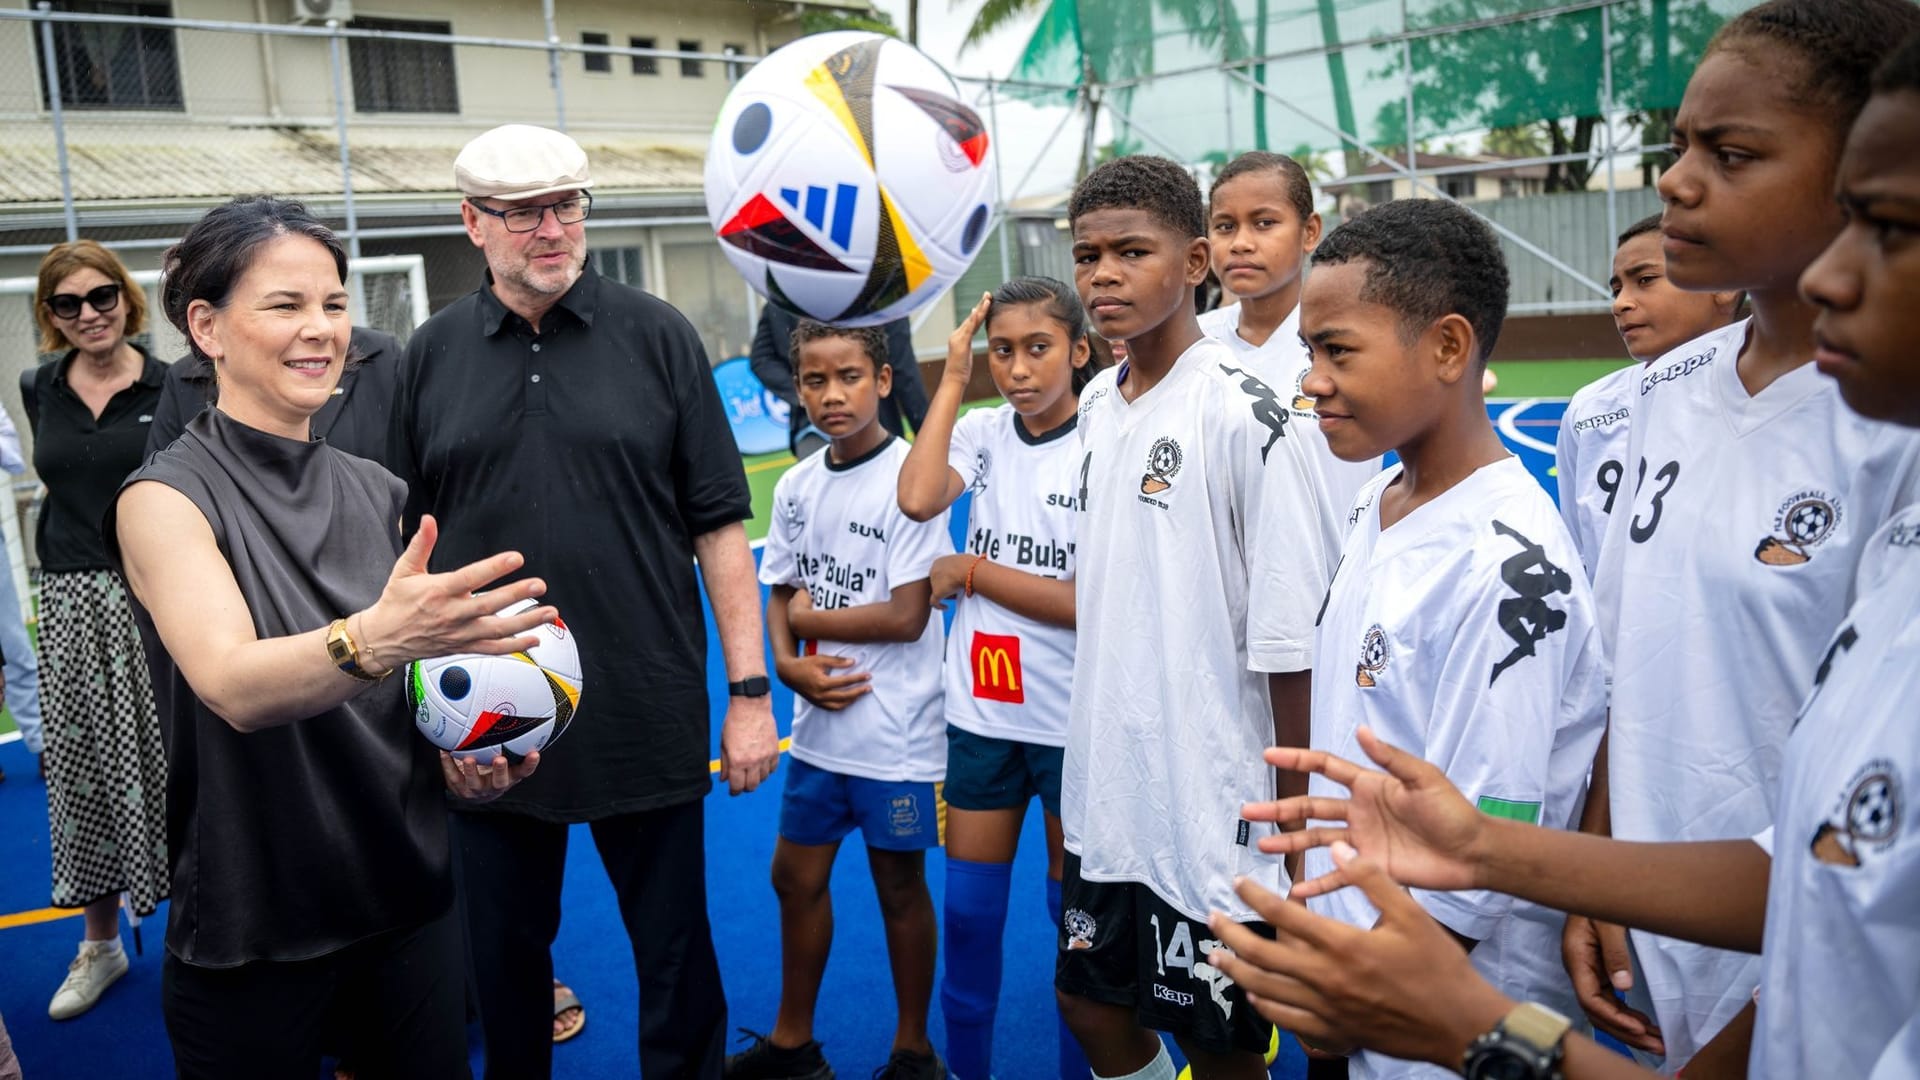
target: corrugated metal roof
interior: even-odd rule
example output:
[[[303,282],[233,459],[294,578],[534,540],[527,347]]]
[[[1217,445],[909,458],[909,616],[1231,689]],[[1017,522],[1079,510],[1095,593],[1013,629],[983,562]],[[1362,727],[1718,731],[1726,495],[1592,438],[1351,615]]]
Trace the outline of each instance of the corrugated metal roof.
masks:
[[[90,203],[226,197],[246,193],[293,195],[338,194],[341,189],[338,143],[329,132],[292,128],[230,128],[200,125],[90,127],[70,126],[68,148],[75,200]],[[355,194],[452,193],[452,163],[470,132],[422,131],[350,137]],[[598,190],[699,189],[703,178],[700,153],[639,139],[582,135]],[[0,123],[0,203],[59,203],[61,196],[57,157],[50,129],[45,123]]]

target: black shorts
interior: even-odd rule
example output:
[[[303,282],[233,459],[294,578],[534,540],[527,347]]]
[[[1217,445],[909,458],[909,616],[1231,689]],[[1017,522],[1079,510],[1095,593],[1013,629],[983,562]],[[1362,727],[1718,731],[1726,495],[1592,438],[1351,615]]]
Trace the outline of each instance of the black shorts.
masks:
[[[1242,990],[1204,960],[1217,945],[1204,921],[1189,919],[1141,884],[1088,882],[1080,876],[1080,858],[1070,851],[1065,855],[1062,889],[1062,923],[1057,936],[1056,986],[1060,991],[1108,1004],[1132,1007],[1142,1027],[1165,1032],[1211,1053],[1249,1052],[1264,1055],[1270,1044],[1273,1026],[1250,1007]],[[1270,939],[1275,932],[1264,923],[1250,923],[1249,928]]]

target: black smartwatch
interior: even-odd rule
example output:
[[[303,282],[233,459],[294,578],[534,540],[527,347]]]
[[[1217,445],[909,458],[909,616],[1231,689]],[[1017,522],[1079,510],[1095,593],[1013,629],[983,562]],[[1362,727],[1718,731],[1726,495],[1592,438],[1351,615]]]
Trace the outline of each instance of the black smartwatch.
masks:
[[[1493,1030],[1478,1037],[1469,1047],[1464,1057],[1462,1073],[1470,1080],[1562,1080],[1563,1039],[1571,1024],[1566,1017],[1543,1006],[1527,1003],[1514,1008]]]
[[[769,679],[763,675],[754,675],[740,681],[728,683],[728,688],[730,695],[736,697],[758,698],[768,696],[771,690]]]

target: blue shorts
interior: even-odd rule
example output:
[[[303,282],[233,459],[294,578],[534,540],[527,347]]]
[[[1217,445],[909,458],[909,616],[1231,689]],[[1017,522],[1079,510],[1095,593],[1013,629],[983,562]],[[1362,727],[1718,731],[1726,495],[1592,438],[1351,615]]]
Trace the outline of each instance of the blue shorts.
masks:
[[[835,773],[791,757],[787,763],[778,830],[781,838],[800,845],[817,846],[837,843],[858,827],[868,847],[897,851],[917,851],[939,846],[944,838],[945,810],[940,782],[881,781]]]
[[[1033,796],[1038,795],[1047,814],[1060,817],[1060,794],[1064,752],[1062,748],[978,735],[948,724],[948,767],[945,795],[948,804],[960,810],[985,811],[1024,807]]]

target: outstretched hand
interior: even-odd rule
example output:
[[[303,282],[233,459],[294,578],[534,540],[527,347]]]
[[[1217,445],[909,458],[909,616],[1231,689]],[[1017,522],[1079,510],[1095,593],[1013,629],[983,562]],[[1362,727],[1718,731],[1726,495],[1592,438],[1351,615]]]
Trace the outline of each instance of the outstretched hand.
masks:
[[[1318,820],[1342,825],[1310,825],[1297,831],[1277,833],[1259,840],[1260,849],[1271,854],[1290,854],[1342,842],[1352,846],[1399,884],[1438,890],[1463,890],[1475,887],[1473,853],[1486,819],[1434,765],[1379,740],[1364,726],[1357,735],[1363,749],[1385,772],[1370,770],[1323,751],[1281,747],[1267,749],[1264,760],[1280,769],[1320,774],[1350,790],[1348,799],[1301,795],[1275,802],[1246,804],[1242,812],[1247,819],[1285,824]],[[1323,895],[1351,883],[1339,868],[1322,877],[1293,883],[1292,896],[1299,899]]]
[[[484,765],[468,757],[457,758],[443,750],[439,754],[448,790],[463,800],[474,803],[492,801],[537,770],[540,759],[539,751],[531,752],[517,764],[510,764],[504,756],[497,756]]]
[[[485,592],[476,591],[523,566],[524,558],[517,552],[503,552],[445,573],[431,573],[427,567],[437,539],[437,524],[431,515],[424,516],[413,538],[396,562],[379,600],[358,615],[354,635],[376,674],[415,659],[465,653],[502,655],[531,648],[538,641],[526,632],[558,617],[552,606],[536,606],[508,617],[496,614],[519,601],[544,595],[546,585],[540,578],[524,578]]]
[[[1348,845],[1336,841],[1331,849],[1343,879],[1361,889],[1382,914],[1372,930],[1363,929],[1315,914],[1244,878],[1235,884],[1239,896],[1277,932],[1271,941],[1215,911],[1208,924],[1225,947],[1209,953],[1207,961],[1243,988],[1252,1007],[1265,1018],[1317,1046],[1357,1047],[1458,1069],[1467,1045],[1503,1017],[1513,1004],[1479,975],[1456,940],[1375,862],[1359,857]]]
[[[970,380],[973,361],[973,338],[986,317],[992,301],[991,293],[985,293],[967,316],[949,337],[946,363],[941,377],[945,380],[952,380],[963,386]]]

